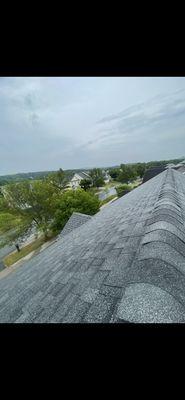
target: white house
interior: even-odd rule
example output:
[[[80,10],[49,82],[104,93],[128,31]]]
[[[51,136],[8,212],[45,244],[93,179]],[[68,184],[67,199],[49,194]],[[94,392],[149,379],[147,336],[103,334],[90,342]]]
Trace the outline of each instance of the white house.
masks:
[[[108,171],[102,170],[103,178],[105,183],[109,183],[111,179],[111,178],[108,172],[110,171]]]
[[[89,176],[86,172],[77,172],[79,173],[75,173],[73,177],[69,183],[69,185],[72,189],[76,189],[80,187],[80,182],[85,179],[87,179],[91,180],[90,174]]]

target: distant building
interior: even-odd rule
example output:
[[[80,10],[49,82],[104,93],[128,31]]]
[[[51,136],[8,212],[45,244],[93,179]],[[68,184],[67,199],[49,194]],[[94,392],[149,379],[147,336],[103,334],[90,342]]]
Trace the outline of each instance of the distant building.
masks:
[[[175,164],[171,163],[170,163],[166,165],[166,168],[174,168],[175,166]]]
[[[84,172],[77,172],[77,174],[76,172],[70,181],[68,186],[72,188],[72,189],[76,189],[80,187],[80,183],[82,180],[87,179],[92,180],[92,179],[88,173]]]
[[[59,235],[57,240],[58,240],[65,235],[70,233],[72,231],[85,223],[93,217],[90,215],[85,214],[76,212],[73,212],[73,213],[69,219]]]
[[[109,183],[111,179],[110,174],[109,176],[109,171],[107,170],[108,171],[102,170],[103,178],[105,183]]]
[[[173,169],[178,170],[176,171],[180,172],[184,174],[185,170],[185,160],[182,161],[173,167]]]

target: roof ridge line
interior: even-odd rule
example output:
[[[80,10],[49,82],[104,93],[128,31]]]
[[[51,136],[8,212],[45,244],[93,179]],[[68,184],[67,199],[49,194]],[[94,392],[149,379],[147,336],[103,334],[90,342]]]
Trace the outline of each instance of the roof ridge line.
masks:
[[[173,174],[170,168],[165,171],[162,171],[166,173],[163,175],[163,179],[156,201],[153,206],[153,210],[151,215],[151,219],[155,214],[155,208],[157,204],[159,201],[161,192],[166,184],[168,184],[169,181],[172,180],[172,189],[175,185],[175,182]],[[144,228],[143,235],[139,243],[136,251],[132,260],[130,267],[132,267],[132,266],[137,259],[138,259],[139,262],[138,256],[140,252],[140,250],[144,244],[145,243],[142,243],[146,237],[146,236],[148,233],[147,231],[146,233],[147,227],[149,225],[144,225]],[[156,258],[154,257],[150,257],[155,260],[163,261],[164,260]],[[181,207],[180,205],[181,218],[183,216],[182,214]],[[182,253],[178,253],[183,256]],[[175,250],[177,251],[176,248]],[[175,217],[174,218],[175,220]]]

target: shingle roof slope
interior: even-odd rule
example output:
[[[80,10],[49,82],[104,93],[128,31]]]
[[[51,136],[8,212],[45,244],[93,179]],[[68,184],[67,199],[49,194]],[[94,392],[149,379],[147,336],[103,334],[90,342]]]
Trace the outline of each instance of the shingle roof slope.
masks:
[[[185,172],[185,165],[183,164],[180,165],[182,166],[179,166],[177,170],[179,170],[177,171],[182,173]]]
[[[73,230],[77,228],[85,223],[90,219],[93,218],[89,215],[88,215],[76,212],[73,212],[73,213],[69,219],[61,232],[59,236],[59,238],[64,236],[65,235],[69,233]]]
[[[78,175],[83,179],[88,179],[92,177],[88,176],[90,175],[85,172],[77,172],[77,176]]]
[[[157,175],[164,171],[165,170],[165,166],[161,165],[163,166],[158,166],[149,168],[144,174],[143,179],[143,183],[144,183],[153,178]]]
[[[43,252],[39,254],[15,271],[0,280],[0,322],[78,322],[82,323],[99,322],[167,322],[185,322],[185,177],[180,173],[172,169],[168,169],[105,208],[84,224],[59,240]]]

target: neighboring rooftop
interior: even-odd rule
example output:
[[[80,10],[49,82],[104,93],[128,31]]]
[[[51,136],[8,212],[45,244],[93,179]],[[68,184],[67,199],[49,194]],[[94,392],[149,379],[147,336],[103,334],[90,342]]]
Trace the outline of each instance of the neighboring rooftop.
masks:
[[[90,175],[86,172],[76,172],[74,175],[76,174],[82,178],[83,179],[89,179],[90,177]]]
[[[183,161],[182,163],[180,163],[177,165],[173,167],[173,168],[179,172],[184,173],[185,171],[185,165]]]
[[[85,323],[150,322],[154,323],[163,322],[171,323],[176,322],[185,322],[185,176],[170,168],[140,186],[102,210],[84,224],[62,237],[48,248],[8,275],[0,280],[0,322],[60,322],[65,323],[76,322]]]
[[[65,235],[69,233],[80,226],[87,222],[88,220],[92,218],[92,216],[76,212],[73,212],[73,213],[64,227],[59,236],[59,239]]]
[[[143,179],[143,183],[144,183],[153,178],[157,175],[164,171],[165,170],[165,166],[163,165],[160,166],[152,167],[147,170],[146,171],[144,174]]]

